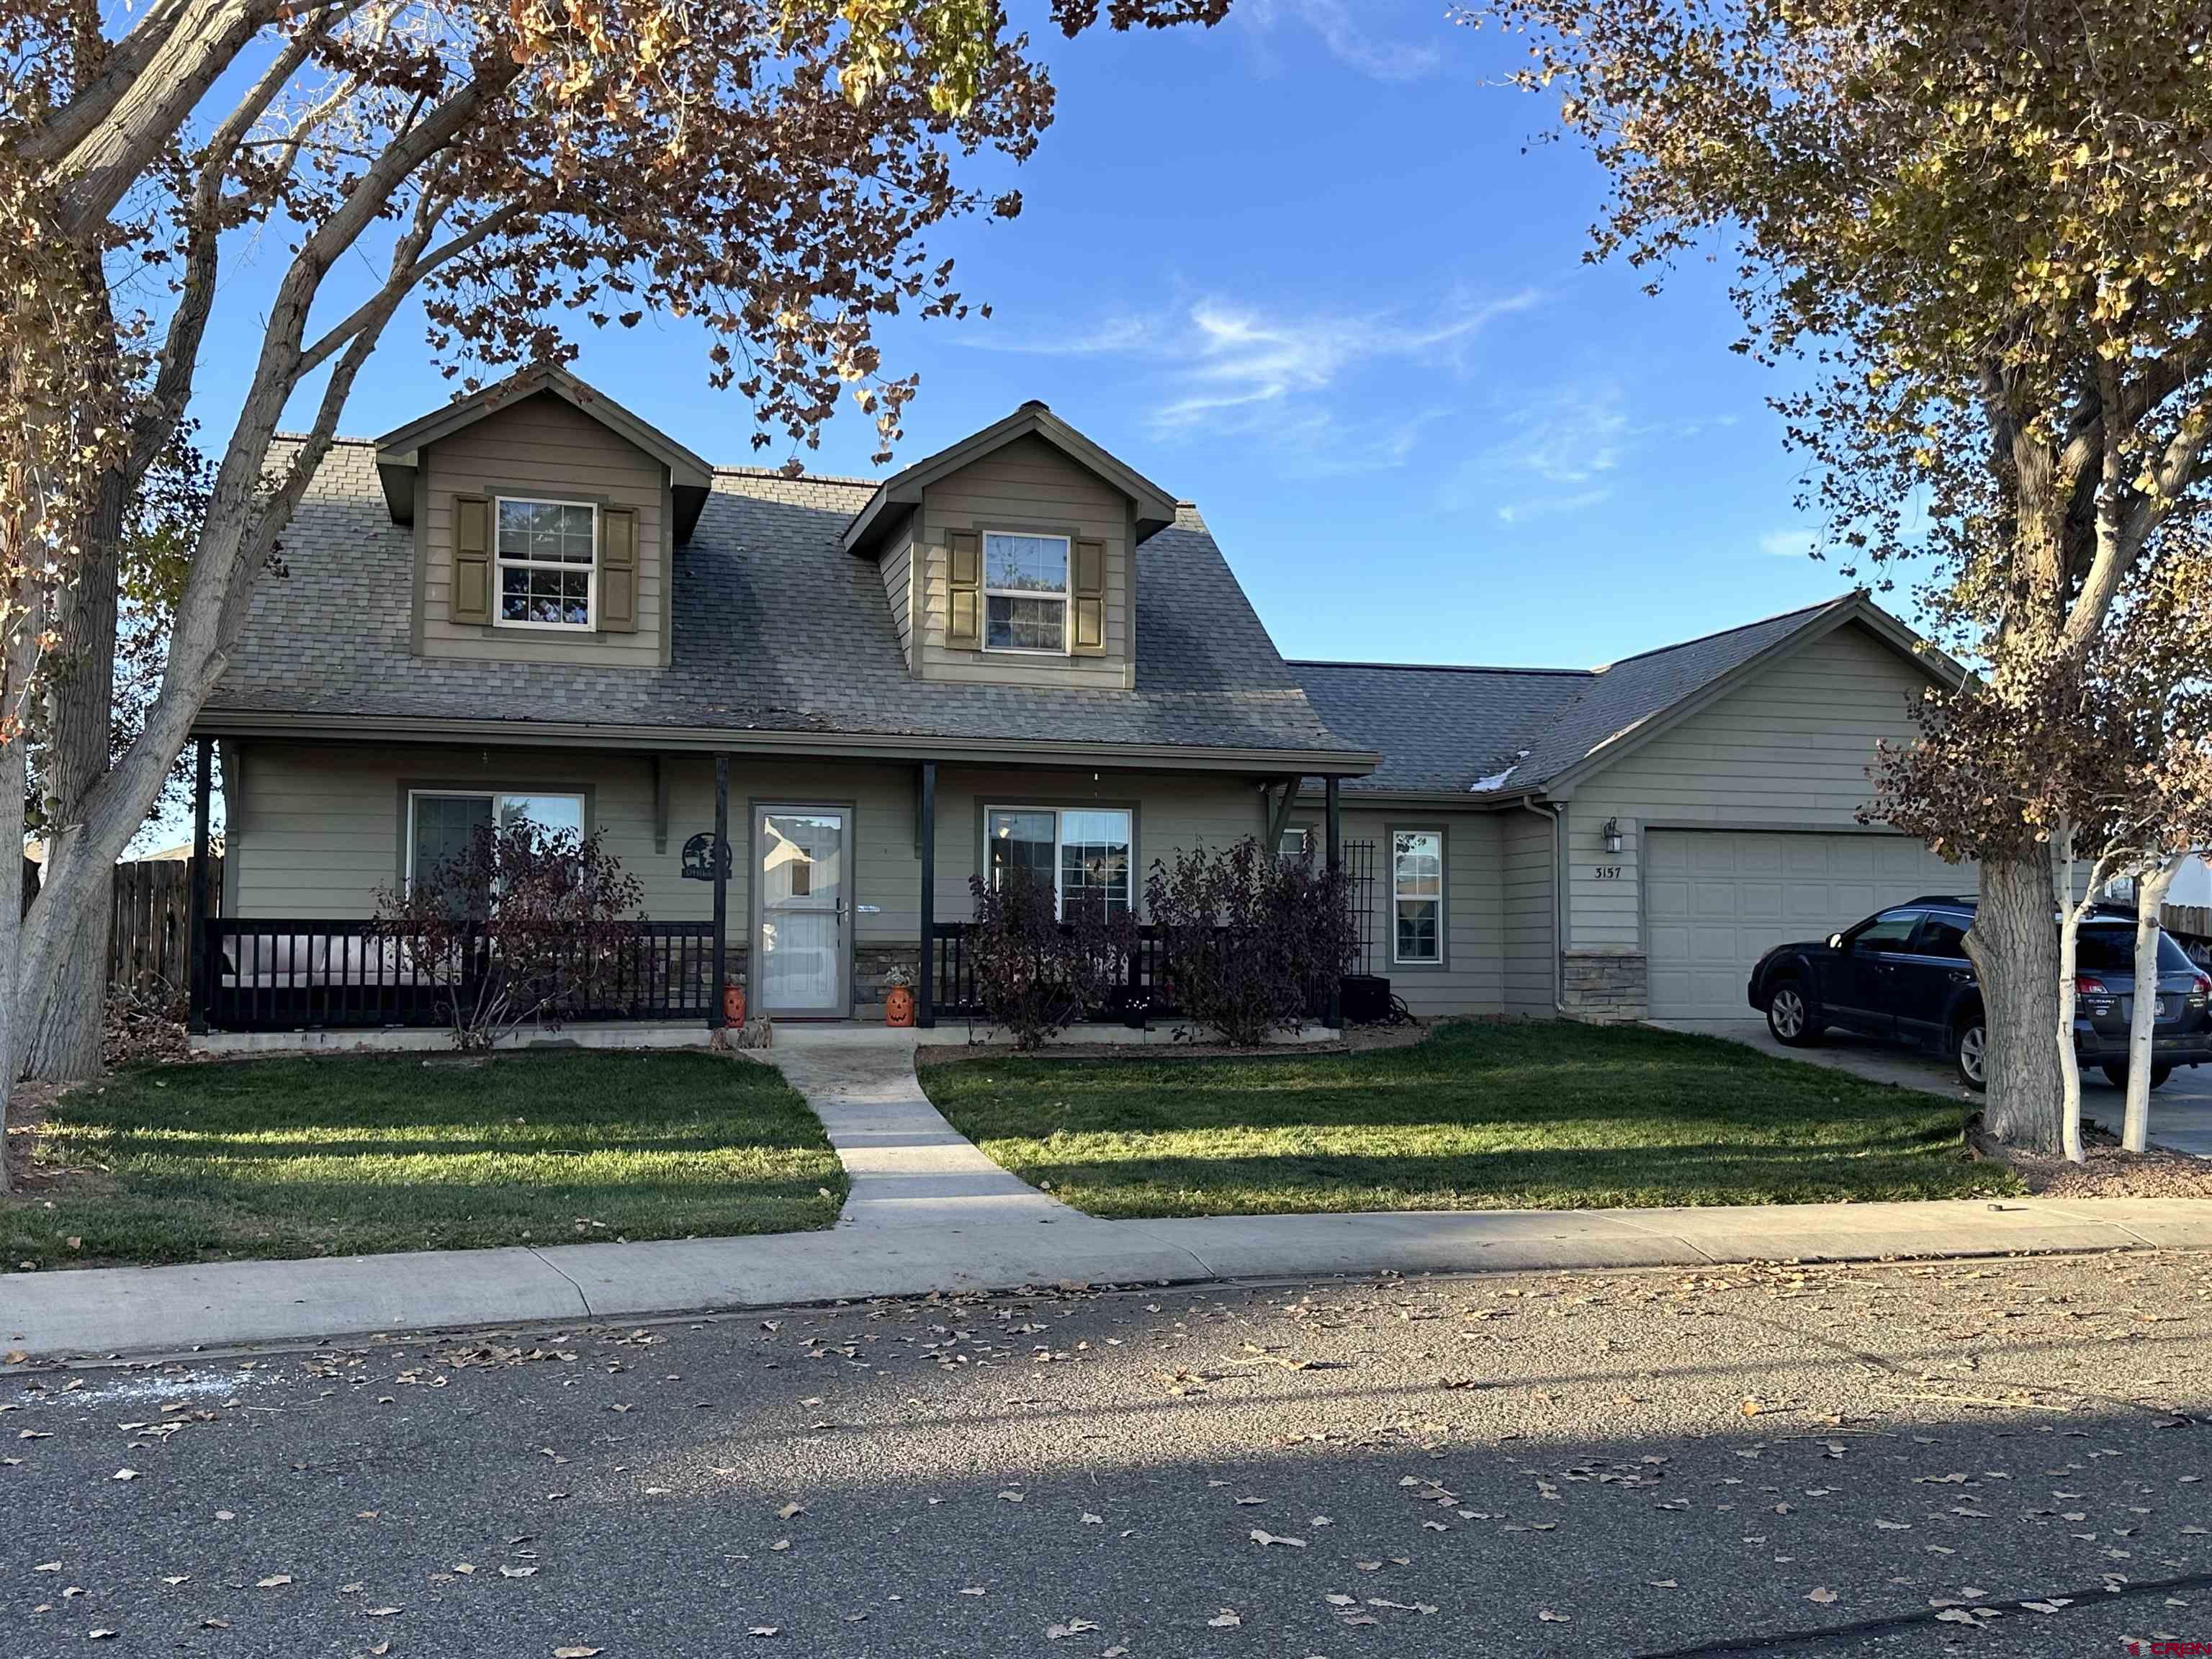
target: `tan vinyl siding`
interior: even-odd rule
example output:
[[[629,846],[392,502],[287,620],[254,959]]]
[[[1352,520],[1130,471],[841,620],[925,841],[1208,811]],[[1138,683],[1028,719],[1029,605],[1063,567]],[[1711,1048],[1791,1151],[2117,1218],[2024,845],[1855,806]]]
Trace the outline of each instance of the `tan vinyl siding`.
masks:
[[[663,465],[562,399],[544,393],[527,398],[428,447],[423,456],[425,489],[420,638],[424,656],[658,668],[664,661],[666,535]],[[503,493],[629,507],[637,512],[637,629],[629,633],[567,634],[454,623],[450,617],[454,497]],[[494,566],[493,603],[496,611],[498,578]]]
[[[1506,814],[1499,819],[1504,1010],[1510,1013],[1547,1017],[1555,1012],[1556,870],[1552,823],[1545,817],[1526,811]]]
[[[1265,833],[1264,805],[1259,780],[1194,774],[1127,774],[1016,769],[993,770],[944,767],[938,780],[937,913],[941,921],[962,920],[973,914],[969,878],[977,871],[981,852],[982,812],[991,806],[1133,807],[1136,813],[1136,896],[1141,910],[1146,881],[1153,862],[1170,860],[1176,852],[1201,847],[1218,849]]]
[[[713,763],[702,757],[674,757],[666,851],[653,850],[653,768],[649,757],[564,750],[366,746],[356,749],[244,742],[230,864],[240,916],[361,919],[373,913],[377,891],[400,876],[404,786],[533,789],[586,793],[591,823],[641,886],[643,913],[659,921],[702,920],[712,914],[712,884],[681,878],[683,843],[714,825]],[[972,915],[969,878],[979,862],[981,809],[987,805],[1134,805],[1138,817],[1138,896],[1149,864],[1191,846],[1224,847],[1263,830],[1259,780],[1196,775],[991,770],[943,767],[939,779],[937,915],[945,922]],[[915,843],[915,769],[895,763],[734,760],[730,771],[730,832],[736,852],[729,889],[729,939],[746,939],[751,862],[751,805],[844,806],[854,813],[855,906],[855,942],[863,945],[917,941],[921,870]]]
[[[1134,683],[1129,625],[1131,567],[1127,501],[1118,491],[1044,441],[1030,436],[1000,449],[927,488],[917,520],[917,555],[923,580],[915,599],[920,673],[926,678],[1129,690]],[[1104,543],[1106,645],[1103,655],[1060,656],[946,647],[948,537],[953,532],[992,530],[1060,534]]]
[[[880,570],[902,655],[910,672],[914,666],[913,636],[913,547],[910,536],[902,538],[882,554]]]
[[[1576,951],[1642,951],[1640,878],[1641,826],[1648,822],[1853,830],[1856,813],[1874,794],[1869,771],[1881,738],[1908,742],[1915,732],[1906,709],[1928,681],[1909,664],[1856,626],[1838,629],[1783,661],[1596,775],[1574,796],[1568,818],[1571,948]],[[1624,847],[1618,855],[1603,851],[1602,828],[1608,817],[1620,818]],[[1618,878],[1600,877],[1607,868],[1619,868]]]
[[[1370,971],[1389,979],[1392,989],[1421,1018],[1496,1014],[1504,1011],[1504,920],[1500,878],[1501,826],[1495,815],[1394,808],[1346,808],[1342,811],[1341,834],[1345,843],[1366,841],[1374,846],[1372,923],[1366,947]],[[1440,828],[1445,832],[1445,963],[1442,968],[1405,966],[1391,961],[1394,933],[1390,830]],[[1325,835],[1325,826],[1316,814],[1316,836]],[[1303,809],[1293,816],[1304,822]]]

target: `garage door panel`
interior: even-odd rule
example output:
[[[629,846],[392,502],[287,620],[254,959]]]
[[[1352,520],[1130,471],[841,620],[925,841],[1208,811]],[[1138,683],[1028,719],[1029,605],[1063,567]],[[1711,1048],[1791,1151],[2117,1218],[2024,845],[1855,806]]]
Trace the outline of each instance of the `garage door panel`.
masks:
[[[1925,892],[1972,891],[1975,878],[1972,866],[1949,866],[1909,838],[1873,834],[1785,834],[1747,831],[1656,830],[1645,834],[1645,922],[1650,1006],[1655,1018],[1741,1018],[1750,1013],[1743,997],[1751,967],[1768,948],[1792,939],[1825,937],[1881,908]]]

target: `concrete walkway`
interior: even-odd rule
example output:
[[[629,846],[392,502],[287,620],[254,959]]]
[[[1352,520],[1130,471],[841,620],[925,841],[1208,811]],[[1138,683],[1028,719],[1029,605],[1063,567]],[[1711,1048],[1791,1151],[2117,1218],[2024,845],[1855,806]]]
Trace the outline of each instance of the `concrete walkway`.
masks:
[[[310,1341],[349,1334],[599,1319],[1036,1285],[1170,1283],[1394,1273],[1595,1269],[1777,1260],[1839,1261],[2145,1248],[2212,1249],[2212,1201],[2004,1200],[1586,1212],[1468,1212],[1203,1218],[1141,1222],[1020,1219],[951,1228],[858,1223],[821,1233],[15,1274],[0,1277],[0,1349],[46,1356],[157,1353],[244,1343]]]
[[[1000,1167],[963,1136],[939,1113],[920,1087],[914,1060],[917,1033],[883,1028],[890,1039],[857,1043],[844,1027],[814,1032],[793,1027],[779,1034],[778,1046],[758,1055],[780,1069],[821,1119],[851,1182],[839,1229],[925,1227],[962,1235],[976,1228],[1080,1221],[1085,1217]]]

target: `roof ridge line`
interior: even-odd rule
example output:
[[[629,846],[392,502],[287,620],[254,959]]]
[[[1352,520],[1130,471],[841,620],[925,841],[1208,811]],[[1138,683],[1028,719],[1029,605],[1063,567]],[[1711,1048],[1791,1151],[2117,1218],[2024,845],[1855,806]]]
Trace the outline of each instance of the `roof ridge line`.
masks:
[[[1796,616],[1809,616],[1867,596],[1867,590],[1854,588],[1828,599],[1792,608],[1616,659],[1590,672],[1601,675],[1625,664],[1708,641],[1737,632],[1745,631]]]
[[[1582,678],[1593,678],[1601,671],[1578,668],[1465,664],[1439,664],[1353,659],[1285,659],[1285,663],[1291,667],[1353,668],[1424,672],[1473,673],[1556,676]]]

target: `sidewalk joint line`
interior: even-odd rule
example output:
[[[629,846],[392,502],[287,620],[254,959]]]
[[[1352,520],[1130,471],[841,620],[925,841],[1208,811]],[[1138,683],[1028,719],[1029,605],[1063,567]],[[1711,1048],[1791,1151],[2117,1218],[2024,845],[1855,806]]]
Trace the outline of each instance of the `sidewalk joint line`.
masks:
[[[570,1285],[576,1294],[585,1316],[590,1318],[597,1316],[587,1295],[580,1283],[548,1259],[536,1247],[524,1246],[526,1252],[544,1267]]]

